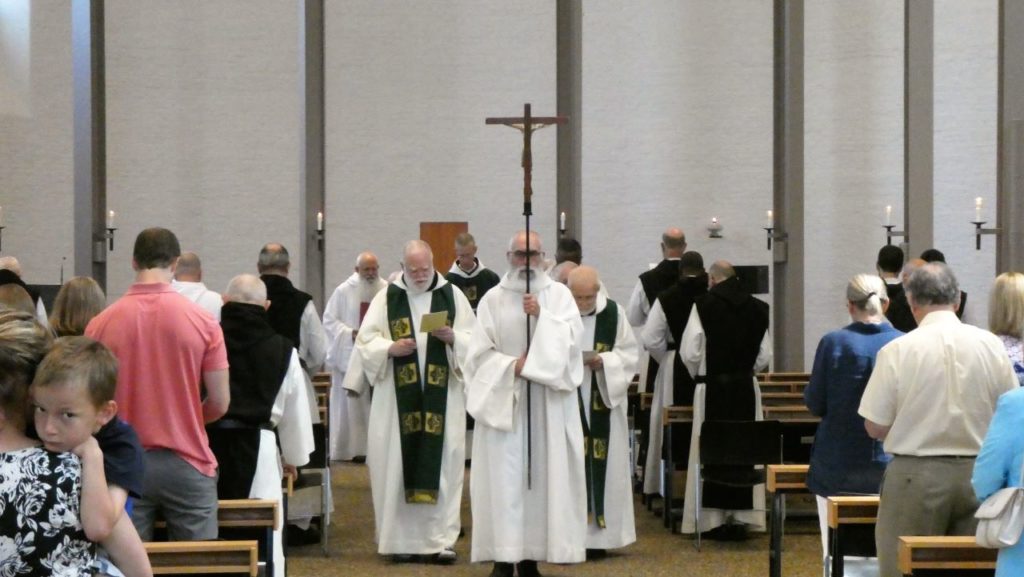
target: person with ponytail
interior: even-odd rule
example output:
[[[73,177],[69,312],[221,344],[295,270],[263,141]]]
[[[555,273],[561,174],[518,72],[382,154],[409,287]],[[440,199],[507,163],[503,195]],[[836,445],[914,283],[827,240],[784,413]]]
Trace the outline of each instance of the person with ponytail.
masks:
[[[823,548],[827,547],[827,497],[844,494],[875,494],[879,492],[883,473],[888,459],[882,449],[882,443],[869,437],[865,430],[864,419],[857,412],[866,385],[874,367],[876,354],[887,343],[903,334],[887,321],[885,315],[889,300],[884,281],[876,275],[858,274],[849,281],[846,291],[846,306],[852,322],[843,328],[826,334],[818,344],[810,381],[804,392],[804,401],[810,412],[822,419],[814,439],[807,483],[810,490],[817,498]]]

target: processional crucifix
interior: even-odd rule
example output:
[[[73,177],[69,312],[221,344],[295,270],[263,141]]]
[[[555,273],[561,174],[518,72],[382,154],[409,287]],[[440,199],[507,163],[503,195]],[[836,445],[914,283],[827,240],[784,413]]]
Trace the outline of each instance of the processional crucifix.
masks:
[[[521,164],[524,174],[523,201],[523,215],[525,219],[526,245],[526,294],[530,294],[530,263],[531,259],[530,240],[530,218],[532,214],[532,155],[531,142],[533,133],[537,130],[553,124],[564,124],[568,122],[568,118],[564,116],[544,117],[533,117],[531,113],[531,104],[527,102],[524,106],[524,115],[520,117],[494,117],[485,119],[486,124],[497,124],[510,126],[522,132],[523,136],[523,148]],[[531,394],[532,384],[527,380],[526,398],[527,402],[527,473],[528,489],[532,489],[532,411]],[[529,351],[531,339],[531,322],[529,314],[526,314],[526,321],[527,351]]]

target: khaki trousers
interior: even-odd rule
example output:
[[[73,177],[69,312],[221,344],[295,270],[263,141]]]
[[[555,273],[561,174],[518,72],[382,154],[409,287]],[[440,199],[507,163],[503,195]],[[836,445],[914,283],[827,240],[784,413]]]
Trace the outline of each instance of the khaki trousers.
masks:
[[[974,457],[926,457],[896,456],[886,469],[882,486],[876,533],[876,543],[881,577],[902,577],[898,567],[898,542],[900,536],[925,535],[973,535],[976,528],[974,514],[978,506],[971,484]]]

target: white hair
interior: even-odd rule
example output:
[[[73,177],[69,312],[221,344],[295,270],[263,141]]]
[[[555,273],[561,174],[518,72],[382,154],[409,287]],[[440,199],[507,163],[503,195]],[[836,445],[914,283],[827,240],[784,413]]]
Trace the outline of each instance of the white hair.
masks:
[[[873,315],[879,315],[883,314],[882,302],[888,302],[889,298],[884,281],[876,275],[864,274],[858,274],[849,281],[846,293],[847,300],[859,309]]]
[[[264,305],[267,299],[267,293],[266,286],[260,278],[251,274],[242,274],[235,277],[230,281],[224,294],[227,301],[251,304]]]

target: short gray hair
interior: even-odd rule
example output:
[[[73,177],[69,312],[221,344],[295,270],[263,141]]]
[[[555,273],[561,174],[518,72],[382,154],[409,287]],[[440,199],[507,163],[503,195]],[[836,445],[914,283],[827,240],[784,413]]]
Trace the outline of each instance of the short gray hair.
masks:
[[[290,265],[290,260],[288,251],[283,245],[276,243],[269,243],[262,248],[259,255],[257,268],[260,273],[269,272],[286,272]]]
[[[945,263],[934,262],[923,265],[913,272],[908,281],[906,291],[913,300],[914,304],[918,306],[947,305],[955,305],[959,303],[960,291],[957,280],[951,269]]]
[[[266,286],[260,278],[251,274],[240,274],[232,279],[229,283],[225,291],[225,297],[227,301],[249,304],[264,305],[267,299],[267,293]]]

